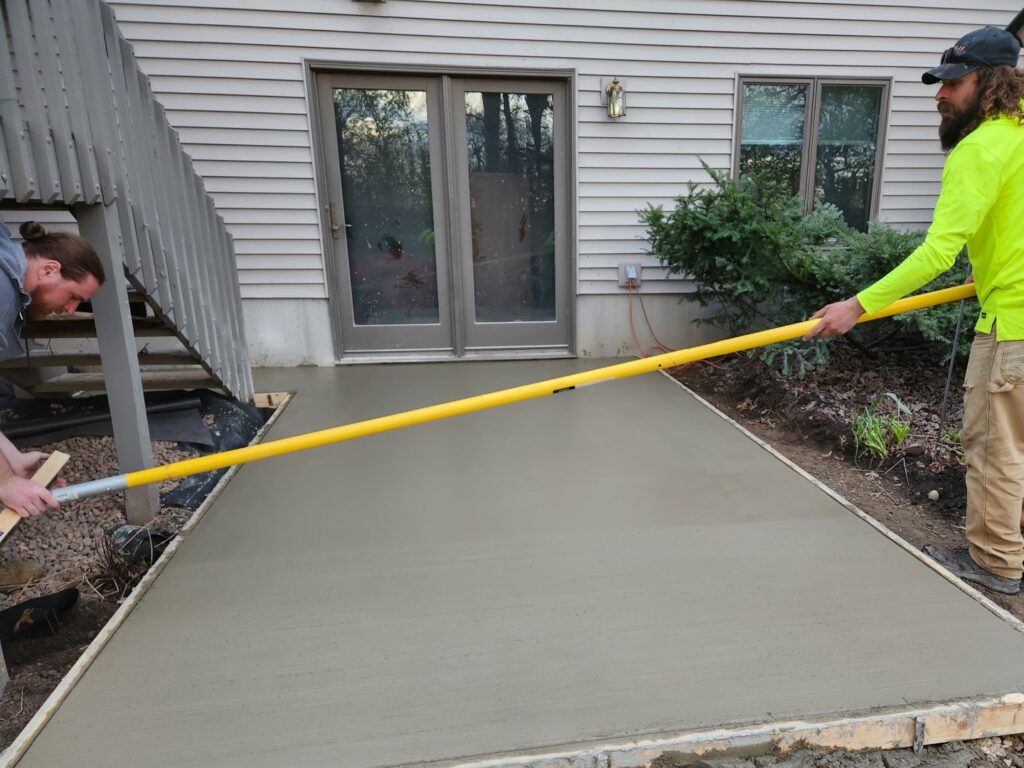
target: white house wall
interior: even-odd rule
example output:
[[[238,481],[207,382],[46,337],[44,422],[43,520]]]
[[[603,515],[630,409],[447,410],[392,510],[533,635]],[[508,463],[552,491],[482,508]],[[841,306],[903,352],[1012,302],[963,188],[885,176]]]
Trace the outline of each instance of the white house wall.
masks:
[[[665,342],[675,344],[690,339],[691,306],[675,302],[687,281],[669,278],[650,256],[635,211],[649,202],[669,206],[689,181],[706,181],[699,160],[721,169],[730,166],[737,75],[801,75],[893,78],[879,217],[899,226],[926,227],[938,188],[942,159],[936,143],[933,90],[919,83],[920,71],[937,63],[938,53],[965,31],[984,24],[1005,25],[1019,8],[1019,0],[999,0],[980,10],[967,0],[898,5],[882,0],[851,2],[768,2],[749,0],[633,0],[557,0],[547,3],[506,0],[388,0],[382,3],[324,0],[121,0],[112,3],[122,28],[233,235],[255,359],[265,362],[333,363],[327,307],[328,290],[318,216],[309,116],[302,62],[307,58],[366,64],[572,69],[577,72],[577,294],[577,352],[587,355],[629,350],[626,299],[616,280],[619,261],[643,262],[643,292],[655,302]],[[627,87],[628,117],[609,121],[600,100],[601,81],[617,75]],[[290,338],[279,317],[309,324]]]

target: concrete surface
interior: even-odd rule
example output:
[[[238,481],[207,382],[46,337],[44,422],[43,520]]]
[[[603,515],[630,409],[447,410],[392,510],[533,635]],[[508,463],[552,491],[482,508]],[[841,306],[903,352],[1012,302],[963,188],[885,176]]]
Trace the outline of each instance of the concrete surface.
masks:
[[[105,768],[112,765],[239,767],[386,766],[492,754],[703,727],[821,715],[1024,690],[1024,637],[661,376],[649,375],[244,467],[25,755],[23,768]],[[299,394],[270,435],[280,437],[562,374],[587,364],[577,361],[277,370],[258,376],[259,391],[295,389]]]

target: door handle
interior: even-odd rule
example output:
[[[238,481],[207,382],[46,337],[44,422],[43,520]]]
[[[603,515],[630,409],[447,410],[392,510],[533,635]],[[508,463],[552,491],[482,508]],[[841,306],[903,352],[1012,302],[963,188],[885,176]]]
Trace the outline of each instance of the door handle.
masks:
[[[330,225],[332,237],[336,239],[339,237],[339,233],[343,226],[350,227],[351,225],[347,224],[343,225],[338,222],[337,206],[335,202],[331,201],[329,204],[330,220]]]

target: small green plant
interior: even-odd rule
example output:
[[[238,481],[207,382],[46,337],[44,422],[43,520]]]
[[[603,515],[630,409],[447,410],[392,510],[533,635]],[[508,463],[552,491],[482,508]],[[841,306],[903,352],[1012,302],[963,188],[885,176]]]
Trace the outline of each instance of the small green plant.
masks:
[[[853,435],[856,457],[860,456],[863,448],[877,459],[881,460],[887,457],[891,449],[903,445],[909,435],[912,419],[911,410],[893,392],[887,392],[873,399],[872,403],[854,417],[851,423],[851,431]],[[882,414],[880,406],[887,397],[895,408],[895,414]]]
[[[902,421],[894,418],[890,420],[889,427],[893,437],[893,441],[896,446],[901,446],[906,440],[909,433],[910,425],[910,420]]]
[[[945,443],[951,445],[959,445],[961,441],[961,431],[953,424],[946,424],[940,438]]]
[[[855,448],[855,456],[860,457],[862,447],[880,460],[888,454],[888,448],[885,437],[885,425],[883,421],[870,407],[866,407],[862,412],[854,416],[851,426]]]
[[[948,446],[959,460],[964,456],[961,438],[961,430],[952,424],[947,424],[940,435],[941,442]]]
[[[751,351],[751,356],[758,356],[769,366],[778,365],[779,370],[783,376],[788,377],[795,374],[798,378],[803,379],[809,372],[827,365],[829,358],[827,344],[818,338],[809,343],[796,341],[783,342],[765,347],[761,352]]]

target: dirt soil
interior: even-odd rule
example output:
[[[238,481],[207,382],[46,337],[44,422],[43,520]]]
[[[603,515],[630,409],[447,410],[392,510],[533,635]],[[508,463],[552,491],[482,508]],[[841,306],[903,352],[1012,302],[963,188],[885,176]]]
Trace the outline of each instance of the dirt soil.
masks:
[[[52,636],[21,638],[4,649],[5,656],[12,678],[0,699],[0,748],[6,748],[16,737],[92,641],[118,607],[114,602],[86,598],[61,617],[60,631]]]
[[[940,424],[940,413],[947,376],[947,363],[906,354],[866,356],[841,343],[833,345],[833,360],[826,369],[808,374],[805,378],[783,377],[756,359],[740,354],[673,371],[680,381],[797,464],[917,548],[929,543],[947,547],[964,547],[965,469],[958,440],[962,416],[962,366],[954,371],[944,424]],[[885,394],[891,392],[910,409],[910,432],[902,446],[892,446],[884,458],[877,458],[856,447],[851,425],[856,415],[871,407],[882,416],[897,415],[896,404]],[[987,596],[1019,618],[1024,619],[1024,594],[1009,596],[981,589]]]

